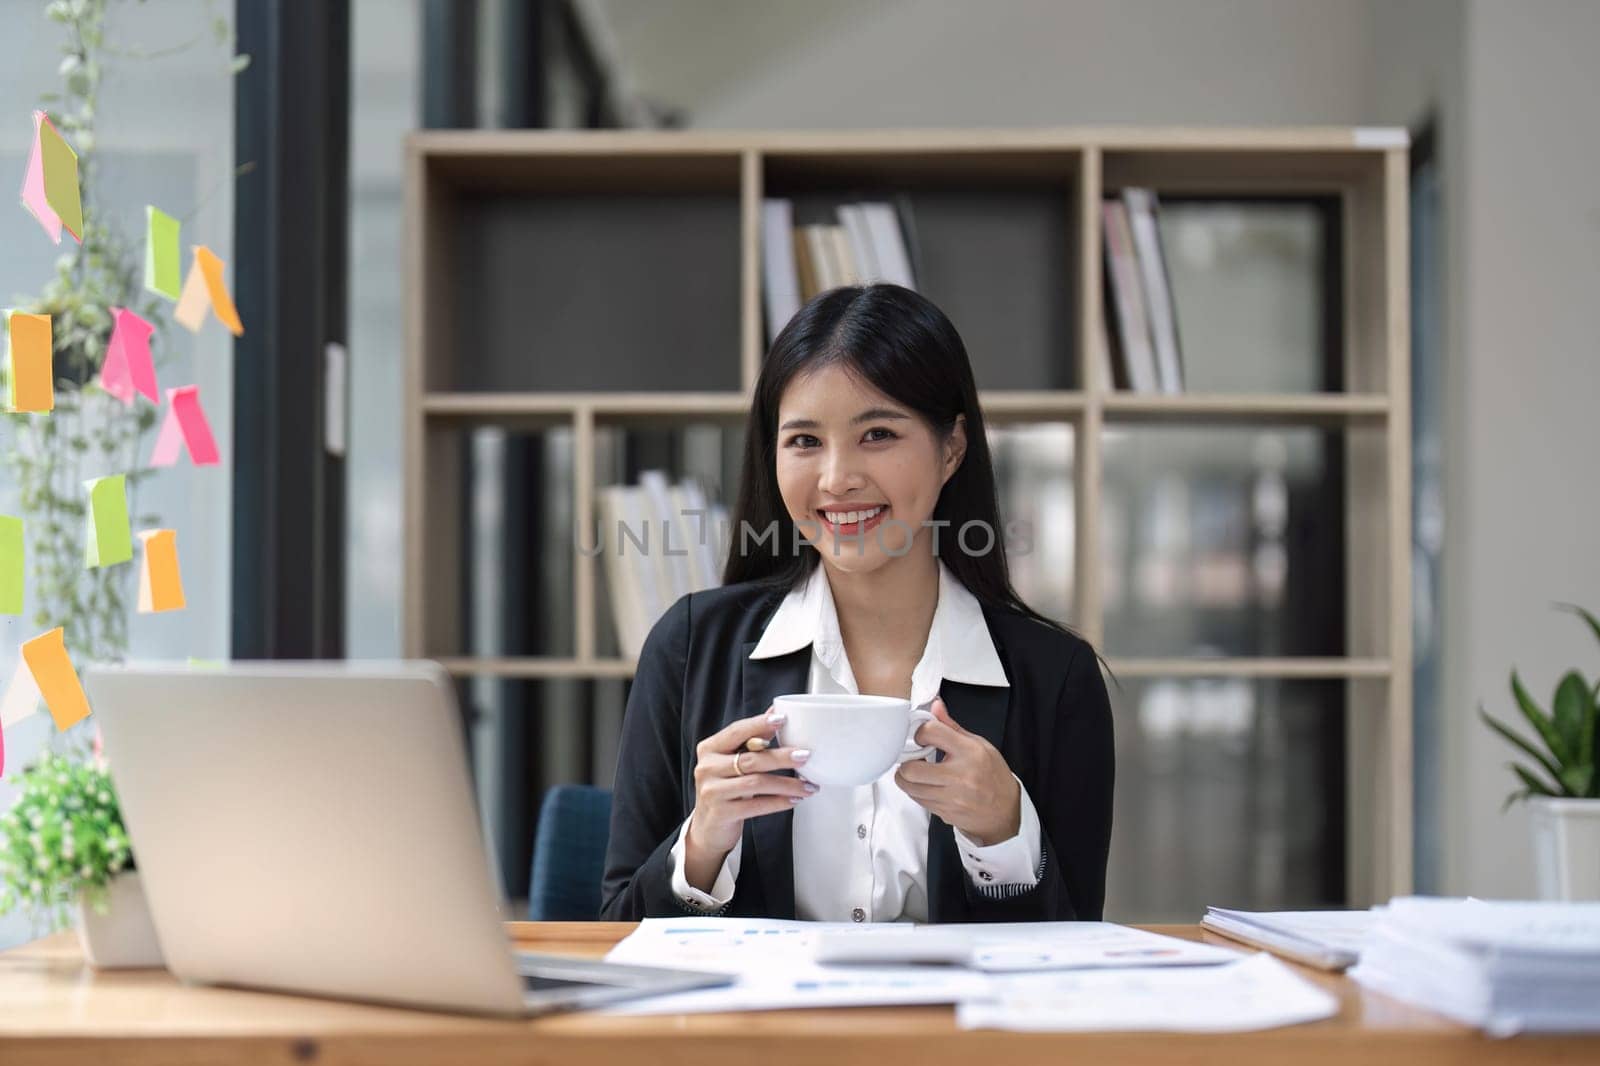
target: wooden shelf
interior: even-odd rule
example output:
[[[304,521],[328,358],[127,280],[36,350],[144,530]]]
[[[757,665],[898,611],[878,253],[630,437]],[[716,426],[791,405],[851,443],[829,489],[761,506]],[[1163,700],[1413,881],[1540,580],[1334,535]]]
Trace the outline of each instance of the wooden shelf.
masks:
[[[1331,658],[1267,658],[1177,659],[1132,658],[1106,660],[1112,671],[1120,678],[1245,678],[1279,680],[1387,679],[1392,665],[1385,659]],[[463,677],[608,679],[633,677],[635,662],[623,659],[584,660],[553,657],[515,657],[481,658],[458,656],[437,659],[451,675]]]
[[[1060,420],[1075,420],[1081,416],[1088,402],[1084,393],[1073,390],[993,390],[980,393],[980,402],[985,418],[992,423],[1037,420],[1043,421]]]
[[[1383,419],[1390,413],[1390,404],[1386,396],[1367,394],[1318,394],[1296,395],[1214,394],[1149,395],[1121,392],[1105,394],[1101,401],[1107,422],[1168,422],[1264,423],[1277,422],[1306,423]]]
[[[423,131],[407,138],[404,642],[407,655],[471,649],[465,561],[473,550],[460,517],[468,502],[469,427],[491,425],[570,429],[571,489],[550,513],[591,517],[618,447],[610,427],[743,423],[766,353],[761,273],[762,199],[786,196],[813,214],[851,196],[895,197],[915,219],[926,290],[960,326],[991,424],[1068,423],[1072,434],[1072,526],[1051,533],[1073,570],[1071,616],[1095,647],[1105,646],[1108,513],[1107,427],[1301,425],[1350,429],[1334,441],[1345,507],[1325,519],[1342,527],[1344,631],[1360,656],[1317,658],[1111,658],[1118,678],[1236,678],[1345,681],[1347,902],[1359,906],[1412,890],[1410,407],[1407,135],[1400,129],[1079,126],[1012,130],[704,131]],[[1105,380],[1102,200],[1135,183],[1168,194],[1253,198],[1312,197],[1338,213],[1339,304],[1320,337],[1347,393],[1143,395],[1111,390]],[[572,625],[571,657],[446,657],[439,660],[457,678],[630,679],[633,662],[599,656],[604,605],[599,561],[574,561],[570,604],[546,604]],[[730,442],[713,434],[686,434],[707,464]]]
[[[1106,661],[1113,673],[1122,678],[1245,678],[1283,680],[1303,680],[1368,678],[1387,679],[1391,672],[1391,663],[1384,659],[1302,657],[1298,658],[1227,658],[1205,659],[1110,658]]]
[[[1093,394],[1075,390],[990,390],[979,395],[985,415],[993,422],[1078,419],[1092,402],[1101,405],[1107,422],[1310,422],[1384,419],[1391,409],[1386,396],[1366,394],[1270,395],[1266,394],[1150,395],[1121,392]],[[422,410],[429,419],[490,422],[523,419],[548,420],[569,417],[580,408],[588,408],[597,419],[624,419],[635,416],[695,419],[737,420],[747,416],[751,398],[740,392],[681,393],[623,392],[434,392],[424,395]]]
[[[479,658],[460,656],[435,659],[454,677],[483,676],[510,679],[624,679],[633,677],[635,663],[629,660],[613,659],[582,660],[552,657],[525,657]]]
[[[569,418],[579,409],[588,409],[598,419],[633,416],[666,417],[691,419],[702,417],[721,419],[742,418],[748,413],[750,398],[739,392],[692,393],[617,392],[480,393],[428,393],[423,400],[423,413],[433,419],[469,421]]]

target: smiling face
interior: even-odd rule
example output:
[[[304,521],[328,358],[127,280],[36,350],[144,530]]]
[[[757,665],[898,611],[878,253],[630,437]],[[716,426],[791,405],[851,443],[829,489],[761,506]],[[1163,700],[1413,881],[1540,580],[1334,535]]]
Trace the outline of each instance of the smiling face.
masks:
[[[948,440],[942,442],[921,417],[834,363],[790,381],[779,404],[775,467],[784,507],[806,541],[818,548],[827,564],[848,572],[869,571],[914,551],[928,550],[932,531],[923,524],[931,517],[942,487],[959,466],[965,445],[963,416]]]

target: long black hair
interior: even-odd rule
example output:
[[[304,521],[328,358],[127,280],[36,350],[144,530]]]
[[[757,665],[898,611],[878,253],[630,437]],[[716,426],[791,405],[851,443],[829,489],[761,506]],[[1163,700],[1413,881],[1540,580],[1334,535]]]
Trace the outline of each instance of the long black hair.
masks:
[[[931,518],[948,521],[938,538],[938,556],[981,603],[1014,611],[1066,634],[1072,630],[1028,607],[1011,586],[987,435],[968,354],[956,329],[940,309],[913,290],[890,284],[840,287],[820,294],[800,309],[774,340],[756,385],[746,431],[743,467],[723,583],[758,582],[786,592],[808,578],[821,563],[819,550],[788,551],[797,542],[795,526],[780,497],[775,464],[779,403],[793,378],[835,364],[916,413],[942,442],[948,440],[960,415],[965,415],[966,447],[963,461],[942,487]],[[959,546],[957,534],[966,522],[984,523],[993,534],[991,549],[973,555]],[[745,529],[759,538],[776,529],[778,543],[745,551]]]

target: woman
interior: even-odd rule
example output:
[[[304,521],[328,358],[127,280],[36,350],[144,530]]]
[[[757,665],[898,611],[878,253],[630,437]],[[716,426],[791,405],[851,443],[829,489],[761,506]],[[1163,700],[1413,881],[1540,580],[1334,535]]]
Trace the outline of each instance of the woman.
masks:
[[[954,922],[1101,919],[1111,817],[1113,746],[1109,704],[1095,653],[1084,641],[1023,605],[1010,585],[986,434],[965,346],[947,318],[925,298],[896,285],[829,290],[804,306],[775,340],[755,390],[724,585],[681,597],[654,626],[643,647],[624,719],[602,896],[602,918],[619,920],[701,913],[821,920]],[[799,692],[858,692],[906,698],[934,714],[912,738],[943,753],[936,762],[910,761],[857,788],[821,788],[804,780],[806,750],[746,744],[777,733],[774,696]]]

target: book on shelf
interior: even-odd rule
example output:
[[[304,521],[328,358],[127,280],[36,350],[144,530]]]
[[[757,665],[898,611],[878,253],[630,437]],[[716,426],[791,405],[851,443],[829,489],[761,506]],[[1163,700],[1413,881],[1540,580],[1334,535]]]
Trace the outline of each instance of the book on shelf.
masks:
[[[831,238],[839,285],[856,285],[865,280],[845,229],[843,225],[835,224],[827,227],[827,234]]]
[[[1164,252],[1157,223],[1158,198],[1155,192],[1149,188],[1131,187],[1123,189],[1123,200],[1127,207],[1142,282],[1161,392],[1169,394],[1182,393],[1183,379],[1175,313]]]
[[[809,261],[811,286],[803,292],[803,299],[807,301],[819,293],[838,286],[840,282],[833,241],[827,225],[809,224],[798,227],[797,238],[805,241]]]
[[[703,488],[691,478],[672,485],[662,470],[641,471],[638,485],[600,487],[596,495],[596,506],[601,527],[600,544],[619,652],[626,658],[636,659],[652,626],[683,594],[721,584],[717,548],[727,512],[720,504],[709,502]]]
[[[1153,190],[1132,186],[1123,190],[1119,198],[1107,198],[1102,204],[1106,315],[1116,323],[1111,333],[1112,380],[1117,387],[1143,393],[1180,394],[1183,390],[1182,356],[1169,273],[1157,221],[1159,202]]]
[[[858,204],[874,250],[874,260],[879,274],[875,279],[916,290],[917,284],[913,267],[912,241],[914,232],[910,224],[909,202],[902,201],[899,212],[894,204],[879,201]]]
[[[797,267],[798,261],[793,222],[792,201],[770,198],[763,201],[763,289],[769,346],[783,325],[789,321],[800,307],[802,287]]]
[[[763,203],[763,287],[767,340],[770,345],[801,304],[822,292],[845,285],[889,282],[916,289],[907,227],[901,223],[905,207],[881,201],[838,204],[830,220],[795,223],[793,201],[783,198],[766,198]]]
[[[864,279],[878,279],[882,277],[872,239],[865,216],[860,204],[840,204],[837,212],[849,243],[850,251],[860,277]]]
[[[1136,392],[1157,392],[1155,359],[1145,314],[1145,305],[1126,206],[1120,200],[1108,199],[1102,203],[1107,315],[1116,325],[1109,333],[1114,340],[1113,364],[1116,384]]]

